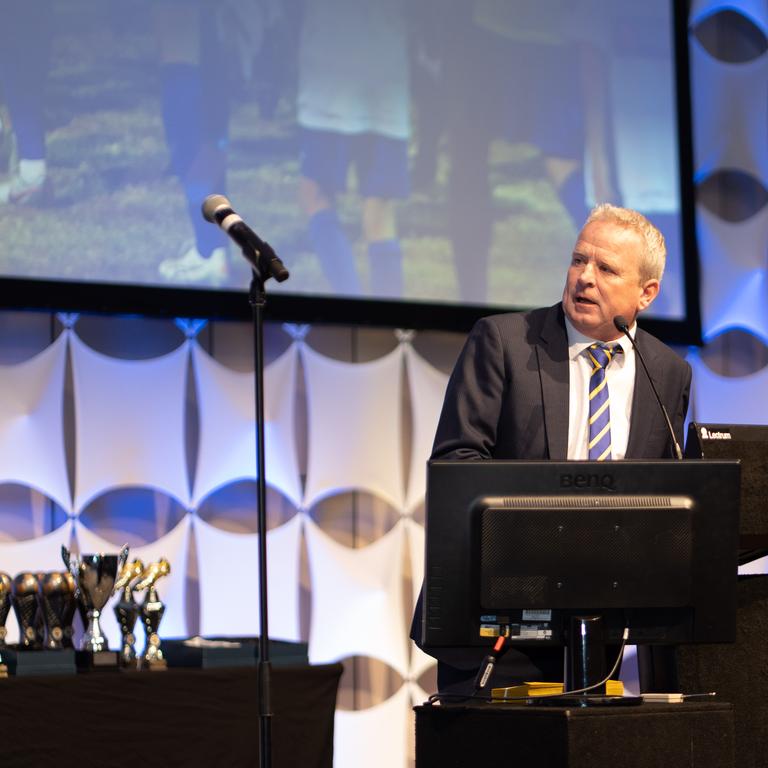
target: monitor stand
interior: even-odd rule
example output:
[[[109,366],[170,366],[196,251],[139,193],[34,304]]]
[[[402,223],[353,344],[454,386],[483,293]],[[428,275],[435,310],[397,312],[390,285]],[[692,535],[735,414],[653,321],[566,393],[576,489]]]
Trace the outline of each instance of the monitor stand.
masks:
[[[569,691],[579,691],[590,688],[608,676],[605,637],[601,615],[588,616],[573,616],[570,621],[566,659],[565,692],[562,696],[550,697],[542,697],[533,701],[536,705],[576,707],[607,706],[634,706],[642,703],[643,697],[606,695],[606,688],[604,684],[586,692],[569,695]]]

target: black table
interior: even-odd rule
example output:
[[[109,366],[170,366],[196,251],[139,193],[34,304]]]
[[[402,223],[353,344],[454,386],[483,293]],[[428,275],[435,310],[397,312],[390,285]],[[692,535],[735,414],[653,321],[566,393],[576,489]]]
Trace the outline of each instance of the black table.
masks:
[[[249,668],[210,670],[171,669],[160,672],[121,672],[84,674],[68,677],[10,677],[0,681],[0,722],[2,726],[0,764],[5,768],[46,766],[89,768],[125,767],[226,766],[233,768],[258,765],[257,669]],[[340,664],[313,666],[275,667],[272,671],[272,731],[274,768],[331,768],[333,760],[333,729],[336,694],[342,668]]]
[[[598,766],[621,766],[625,768],[734,768],[734,727],[732,706],[722,703],[676,704],[581,708],[509,705],[465,706],[416,706],[416,768],[474,768],[485,765],[516,765],[540,768],[594,768]]]

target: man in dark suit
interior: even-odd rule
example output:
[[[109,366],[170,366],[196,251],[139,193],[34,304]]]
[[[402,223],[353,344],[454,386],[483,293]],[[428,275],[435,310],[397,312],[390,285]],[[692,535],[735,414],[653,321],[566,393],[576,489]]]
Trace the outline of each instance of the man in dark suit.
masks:
[[[671,456],[671,441],[667,426],[629,340],[613,324],[618,315],[626,320],[672,422],[678,442],[682,442],[691,378],[690,366],[665,345],[636,326],[636,315],[649,306],[659,292],[666,254],[663,237],[640,213],[604,204],[592,210],[574,246],[561,302],[552,307],[484,318],[475,325],[459,357],[449,381],[433,447],[432,459],[548,459],[557,460],[642,458],[657,459]],[[494,674],[497,685],[533,679],[562,679],[562,651],[546,649],[527,654],[509,650]],[[438,689],[466,692],[484,652],[475,649],[451,649],[439,654]],[[595,343],[608,347],[608,359],[602,377],[611,399],[600,414],[590,411],[590,401],[594,399]],[[422,608],[419,602],[411,635],[419,642]],[[608,416],[609,428],[594,432],[590,424]]]

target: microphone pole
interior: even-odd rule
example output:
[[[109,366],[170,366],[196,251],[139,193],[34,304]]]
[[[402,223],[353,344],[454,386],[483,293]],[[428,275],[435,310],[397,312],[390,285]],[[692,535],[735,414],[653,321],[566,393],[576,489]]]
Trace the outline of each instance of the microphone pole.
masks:
[[[266,293],[264,284],[272,275],[281,282],[288,278],[288,273],[272,249],[243,224],[246,237],[236,236],[231,231],[232,227],[223,226],[213,215],[224,205],[229,206],[229,201],[221,195],[211,195],[203,202],[203,216],[209,221],[222,227],[240,247],[252,270],[252,277],[249,291],[249,300],[252,310],[252,317],[254,348],[254,386],[256,442],[259,596],[259,610],[260,624],[257,698],[259,714],[259,767],[272,768],[272,746],[271,669],[269,645],[267,575],[267,528],[266,505],[264,394],[263,316],[266,303]],[[236,215],[229,209],[229,215]]]
[[[258,268],[253,266],[248,299],[252,309],[254,349],[254,385],[256,432],[258,544],[260,633],[259,638],[258,686],[259,732],[259,765],[263,768],[272,768],[272,750],[271,727],[272,722],[271,695],[271,668],[269,647],[267,578],[267,536],[265,458],[264,393],[263,317],[266,301],[263,276]]]
[[[659,395],[643,357],[633,337],[629,332],[629,326],[625,318],[620,315],[616,315],[613,319],[614,326],[629,339],[636,354],[641,363],[647,379],[651,386],[654,395],[664,417],[670,435],[675,457],[677,460],[682,460],[683,456],[680,446],[677,440],[667,411]]]

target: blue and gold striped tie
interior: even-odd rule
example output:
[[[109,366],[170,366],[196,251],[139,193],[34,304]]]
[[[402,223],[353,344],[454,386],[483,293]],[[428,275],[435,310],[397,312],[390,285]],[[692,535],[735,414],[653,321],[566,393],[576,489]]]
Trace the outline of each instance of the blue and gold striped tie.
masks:
[[[589,388],[589,423],[588,456],[589,460],[602,461],[612,459],[611,448],[610,413],[609,394],[606,377],[606,369],[614,355],[622,352],[621,346],[617,344],[611,347],[603,344],[595,343],[590,346],[587,351],[593,367],[590,377]]]

